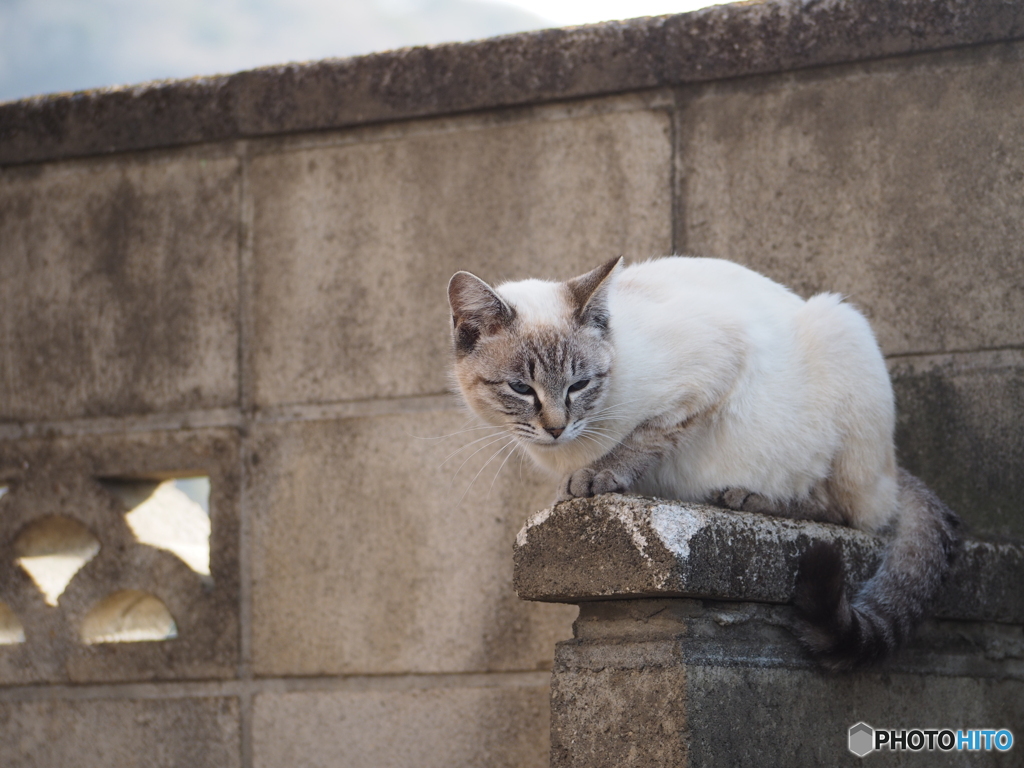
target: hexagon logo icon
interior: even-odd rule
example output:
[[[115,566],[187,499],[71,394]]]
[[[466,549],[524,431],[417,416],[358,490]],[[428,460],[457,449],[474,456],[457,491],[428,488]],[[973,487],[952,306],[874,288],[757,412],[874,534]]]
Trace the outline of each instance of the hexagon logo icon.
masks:
[[[874,731],[872,727],[863,722],[859,722],[849,729],[849,741],[848,745],[851,752],[859,757],[863,757],[873,751],[873,735]]]

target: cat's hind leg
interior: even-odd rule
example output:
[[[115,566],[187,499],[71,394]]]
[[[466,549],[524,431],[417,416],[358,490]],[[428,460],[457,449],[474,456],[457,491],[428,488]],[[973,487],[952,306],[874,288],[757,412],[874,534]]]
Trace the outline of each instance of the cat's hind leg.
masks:
[[[711,493],[706,501],[713,505],[736,511],[760,512],[771,514],[775,508],[770,499],[757,493],[741,488],[728,488]]]
[[[710,504],[732,510],[765,514],[780,517],[841,523],[840,515],[837,510],[831,509],[824,489],[819,485],[807,497],[785,500],[778,500],[741,488],[727,488],[710,494],[706,500]]]

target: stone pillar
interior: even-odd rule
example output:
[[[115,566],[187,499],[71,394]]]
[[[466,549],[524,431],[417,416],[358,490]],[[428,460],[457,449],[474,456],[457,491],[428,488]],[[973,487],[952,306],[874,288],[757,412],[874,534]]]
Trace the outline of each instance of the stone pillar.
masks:
[[[880,561],[885,542],[863,533],[840,527],[643,498],[611,495],[565,503],[535,515],[517,536],[514,585],[523,599],[577,604],[581,608],[572,639],[556,645],[552,685],[552,767],[802,766],[851,765],[860,761],[849,749],[850,729],[859,723],[883,730],[1007,729],[1024,740],[1024,561],[1024,546],[970,540],[933,612],[907,647],[883,665],[852,673],[826,673],[807,656],[791,632],[794,615],[790,604],[799,555],[813,540],[834,540],[843,552],[852,586],[868,577]],[[968,753],[937,750],[908,757],[916,764],[942,765],[970,759],[971,764],[1021,765],[1024,743],[1005,753],[994,749]]]

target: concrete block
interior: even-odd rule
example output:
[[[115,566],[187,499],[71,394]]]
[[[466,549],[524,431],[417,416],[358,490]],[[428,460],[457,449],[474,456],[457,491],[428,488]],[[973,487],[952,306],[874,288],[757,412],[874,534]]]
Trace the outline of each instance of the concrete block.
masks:
[[[568,636],[573,608],[526,605],[512,591],[511,552],[516,533],[530,512],[552,497],[555,483],[533,480],[527,467],[520,479],[520,459],[498,451],[508,442],[502,439],[472,456],[477,446],[444,458],[488,431],[472,431],[444,440],[424,439],[448,435],[466,426],[468,420],[459,412],[437,411],[379,417],[257,426],[253,436],[250,498],[253,511],[253,665],[260,675],[290,675],[548,669],[554,641]]]
[[[679,142],[681,186],[677,225],[680,247],[689,253],[733,259],[763,272],[805,295],[823,291],[841,292],[868,314],[886,354],[934,352],[1021,345],[1024,340],[1024,257],[1024,135],[1018,128],[1024,121],[1024,45],[1013,44],[694,87],[681,92]]]
[[[0,170],[0,314],[6,332],[0,351],[0,420],[49,420],[226,406],[237,402],[238,244],[239,166],[236,158],[208,152],[185,152],[173,157],[151,156]]]
[[[927,482],[979,535],[1024,540],[1024,353],[1013,350],[904,358],[889,361],[898,403],[897,442],[900,462]]]
[[[0,600],[8,605],[24,627],[25,643],[0,646],[0,684],[61,683],[226,678],[235,676],[239,659],[238,546],[240,476],[238,435],[232,430],[210,430],[117,434],[10,441],[0,441],[0,484],[10,488],[0,501]],[[201,475],[210,477],[209,579],[202,576],[169,551],[140,543],[126,521],[128,507],[99,480],[107,478],[140,479]],[[23,531],[53,516],[84,528],[100,549],[71,579],[54,606],[46,603],[42,592],[16,560]],[[176,624],[177,638],[158,641],[85,644],[81,635],[85,619],[102,600],[123,589],[148,593],[163,603]]]
[[[800,554],[814,541],[833,541],[842,551],[851,587],[863,582],[878,568],[885,540],[853,529],[829,524],[785,519],[670,501],[610,494],[563,503],[534,515],[516,538],[514,584],[523,599],[578,603],[593,600],[679,596],[775,603],[791,602]],[[1024,624],[1024,600],[1017,586],[1024,577],[1024,545],[968,540],[933,611],[937,615],[954,619]]]
[[[806,766],[854,764],[847,748],[848,729],[860,720],[881,729],[928,729],[1016,728],[1024,716],[1024,605],[1018,591],[1024,572],[1024,546],[968,540],[933,614],[899,653],[875,667],[839,675],[823,671],[804,651],[793,632],[796,616],[790,602],[799,553],[814,540],[832,540],[842,549],[852,583],[875,569],[883,542],[865,534],[840,527],[636,497],[610,495],[564,503],[533,516],[518,538],[515,559],[517,590],[526,599],[570,600],[581,605],[572,640],[558,643],[552,677],[552,768],[661,767],[790,765]],[[934,751],[911,757],[924,765],[961,765],[965,753]],[[983,765],[1000,765],[1002,753],[970,754]]]
[[[552,747],[550,765],[554,768],[569,766],[596,768],[627,766],[687,766],[688,734],[686,727],[686,670],[681,666],[673,668],[659,667],[624,669],[610,666],[602,669],[577,670],[561,669],[553,681],[552,698]],[[637,717],[640,712],[650,713],[648,717]]]
[[[681,666],[676,668],[656,667],[623,669],[610,666],[604,669],[559,671],[551,690],[551,767],[556,768],[567,766],[609,766],[687,766],[686,693],[686,671]]]
[[[257,768],[288,768],[299,765],[309,768],[330,768],[334,766],[372,766],[382,768],[546,768],[548,764],[549,736],[548,686],[527,687],[441,688],[408,691],[300,692],[259,695],[255,698],[253,764]]]
[[[0,763],[7,768],[41,768],[45,766],[73,766],[81,768],[233,768],[241,766],[239,706],[235,698],[207,698],[203,699],[95,700],[83,699],[0,702]]]
[[[817,766],[860,766],[864,763],[848,749],[848,729],[859,721],[880,729],[948,729],[954,732],[976,728],[1010,729],[1016,737],[1023,716],[1024,686],[1020,679],[978,678],[958,676],[907,674],[872,674],[834,678],[815,671],[701,666],[690,670],[688,684],[692,705],[689,712],[690,766],[753,766],[776,762],[797,768]],[[985,752],[880,752],[872,756],[878,761],[917,766],[1012,765],[1020,756],[993,750]]]
[[[881,729],[937,729],[1008,728],[1015,733],[1024,715],[1024,668],[1021,663],[1024,640],[1020,626],[931,621],[912,648],[917,666],[836,675],[823,672],[803,661],[795,640],[780,626],[790,619],[785,608],[693,600],[630,600],[586,604],[575,626],[576,639],[558,644],[552,682],[552,767],[607,768],[634,765],[647,768],[784,765],[791,766],[860,765],[847,747],[848,729],[859,721]],[[936,751],[874,757],[910,765],[988,765],[1017,764],[1012,752],[946,752]],[[1013,637],[1012,651],[1002,656],[984,650],[996,637]]]
[[[513,116],[476,117],[399,132],[338,136],[339,143],[291,150],[273,144],[251,160],[251,188],[254,201],[254,298],[253,387],[258,404],[343,400],[445,392],[451,332],[445,288],[454,271],[467,269],[490,281],[526,277],[566,279],[620,253],[639,259],[666,253],[671,246],[669,118],[664,112],[637,109],[561,119],[540,116],[522,123]]]

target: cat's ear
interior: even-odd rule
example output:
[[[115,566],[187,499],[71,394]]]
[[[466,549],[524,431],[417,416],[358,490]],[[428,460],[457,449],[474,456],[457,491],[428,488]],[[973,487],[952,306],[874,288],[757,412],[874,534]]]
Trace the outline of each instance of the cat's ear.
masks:
[[[461,357],[471,353],[480,337],[496,333],[510,326],[515,318],[515,311],[486,283],[470,273],[461,270],[451,278],[448,288],[448,295],[453,321],[453,332],[456,354]]]
[[[574,316],[580,324],[593,326],[604,332],[608,329],[609,316],[607,299],[612,279],[622,263],[622,256],[610,260],[592,271],[566,282],[574,309]]]

